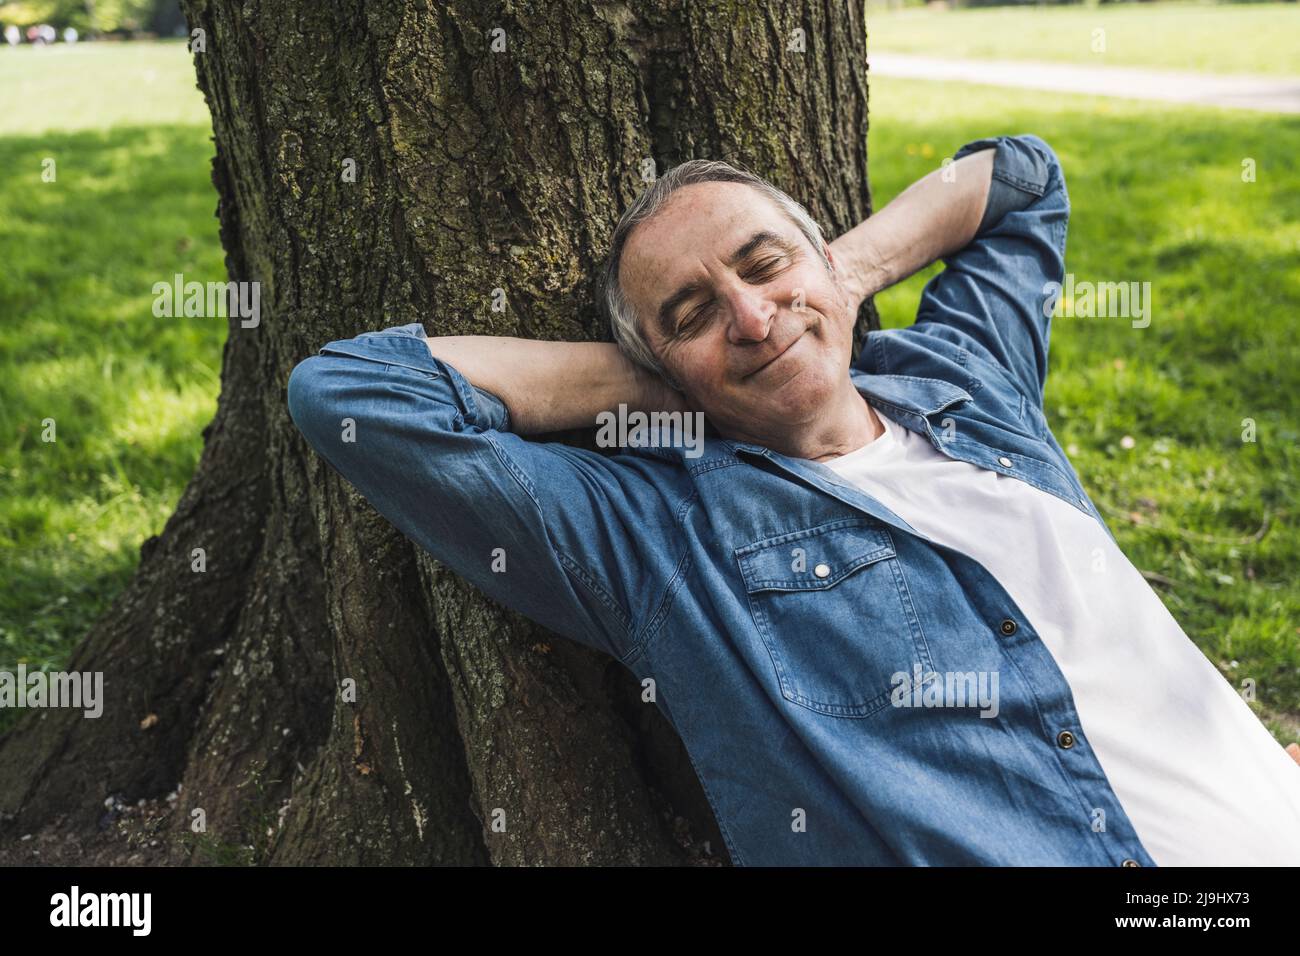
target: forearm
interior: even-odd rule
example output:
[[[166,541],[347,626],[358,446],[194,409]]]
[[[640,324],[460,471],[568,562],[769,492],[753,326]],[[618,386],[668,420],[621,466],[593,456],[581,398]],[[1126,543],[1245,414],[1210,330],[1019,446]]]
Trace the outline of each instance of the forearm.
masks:
[[[990,148],[969,154],[943,168],[935,170],[910,185],[882,209],[830,244],[837,268],[856,303],[904,279],[933,262],[964,247],[975,237],[988,199],[995,150]]]
[[[670,403],[667,386],[654,376],[629,361],[613,343],[544,341],[502,336],[447,336],[427,338],[429,353],[453,366],[472,384],[499,397],[509,410],[512,430],[522,435],[594,426],[598,412],[616,409],[621,402],[646,411]]]

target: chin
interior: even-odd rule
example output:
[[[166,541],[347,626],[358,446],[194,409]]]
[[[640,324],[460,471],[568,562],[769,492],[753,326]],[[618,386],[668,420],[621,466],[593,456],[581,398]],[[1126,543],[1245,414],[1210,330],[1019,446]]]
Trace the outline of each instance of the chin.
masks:
[[[770,401],[781,409],[781,417],[789,421],[802,421],[815,418],[833,398],[839,386],[839,380],[824,365],[811,363],[806,365],[785,382],[774,386],[769,394]]]

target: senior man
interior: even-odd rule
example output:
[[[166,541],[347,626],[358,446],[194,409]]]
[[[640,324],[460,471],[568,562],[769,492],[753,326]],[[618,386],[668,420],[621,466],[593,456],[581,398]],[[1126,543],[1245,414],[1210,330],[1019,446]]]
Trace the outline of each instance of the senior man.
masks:
[[[1030,134],[977,140],[828,247],[806,209],[763,180],[721,162],[690,161],[667,172],[625,214],[615,232],[603,287],[616,344],[545,342],[486,336],[427,337],[418,323],[332,342],[294,369],[287,394],[293,418],[315,449],[406,535],[489,595],[560,634],[610,654],[655,689],[655,702],[682,736],[735,864],[905,864],[1140,865],[1300,864],[1300,769],[1191,641],[1114,541],[1042,413],[1054,292],[1062,278],[1069,202],[1060,161],[1046,142]],[[642,442],[607,455],[523,436],[589,425],[618,406],[703,415],[706,435],[700,448]],[[926,285],[913,326],[871,333],[852,363],[853,325],[861,300],[942,257],[947,268]]]

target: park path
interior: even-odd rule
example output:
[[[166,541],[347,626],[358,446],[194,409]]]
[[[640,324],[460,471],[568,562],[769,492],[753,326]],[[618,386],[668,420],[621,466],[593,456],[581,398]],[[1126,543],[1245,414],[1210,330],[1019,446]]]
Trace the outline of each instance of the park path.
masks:
[[[919,55],[868,51],[868,67],[871,74],[917,79],[956,81],[1043,90],[1164,101],[1285,113],[1300,113],[1300,76],[1235,75],[1022,61],[949,59]]]

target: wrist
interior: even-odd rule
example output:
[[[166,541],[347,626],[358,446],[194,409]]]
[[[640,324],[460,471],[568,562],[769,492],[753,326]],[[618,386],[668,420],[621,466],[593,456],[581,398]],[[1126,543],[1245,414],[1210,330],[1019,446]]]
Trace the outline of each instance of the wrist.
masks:
[[[836,267],[835,271],[849,298],[850,314],[856,314],[857,308],[863,301],[889,285],[887,266],[872,236],[875,230],[872,219],[868,219],[832,243],[830,247]]]

